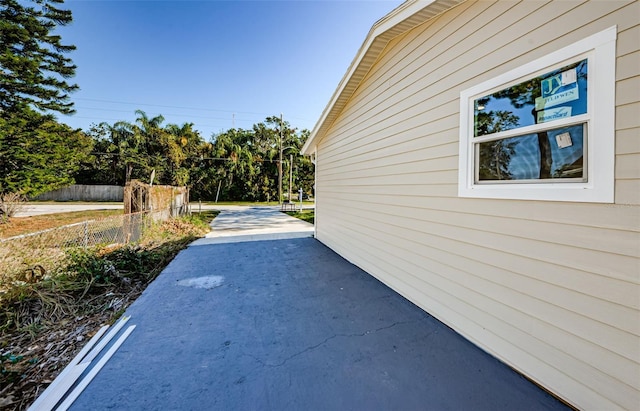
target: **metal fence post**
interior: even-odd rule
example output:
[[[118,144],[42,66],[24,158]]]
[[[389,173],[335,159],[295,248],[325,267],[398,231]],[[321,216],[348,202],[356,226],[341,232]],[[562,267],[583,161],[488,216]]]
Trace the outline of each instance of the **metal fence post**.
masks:
[[[85,221],[84,224],[84,247],[85,249],[88,247],[89,239],[89,232],[88,221]]]

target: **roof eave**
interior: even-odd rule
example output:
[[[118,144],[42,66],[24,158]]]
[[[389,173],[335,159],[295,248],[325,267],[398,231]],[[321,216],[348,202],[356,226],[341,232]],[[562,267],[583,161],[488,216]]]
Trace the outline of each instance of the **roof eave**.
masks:
[[[392,39],[423,23],[462,2],[464,0],[408,0],[392,11],[373,25],[366,38],[323,112],[306,142],[302,148],[302,154],[311,155],[316,144],[326,133],[366,75]]]

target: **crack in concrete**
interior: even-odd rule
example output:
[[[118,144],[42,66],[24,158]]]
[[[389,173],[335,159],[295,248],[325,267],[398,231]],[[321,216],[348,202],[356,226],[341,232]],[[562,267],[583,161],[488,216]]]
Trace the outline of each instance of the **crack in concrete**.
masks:
[[[369,330],[362,333],[346,334],[335,334],[325,339],[319,343],[308,347],[303,350],[291,355],[280,362],[275,364],[270,364],[265,362],[256,356],[252,354],[243,353],[243,354],[252,358],[262,366],[272,368],[277,368],[285,365],[290,360],[320,347],[333,339],[340,337],[344,337],[348,338],[353,337],[362,337],[374,333],[389,329],[399,325],[408,324],[416,321],[400,321],[387,326],[381,327],[374,330]]]

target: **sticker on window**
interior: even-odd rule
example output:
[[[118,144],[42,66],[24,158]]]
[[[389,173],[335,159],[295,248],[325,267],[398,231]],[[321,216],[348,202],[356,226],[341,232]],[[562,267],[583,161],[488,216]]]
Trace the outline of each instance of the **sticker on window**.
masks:
[[[571,117],[572,109],[570,106],[563,106],[561,107],[553,108],[542,111],[537,111],[537,123],[541,123],[560,119],[565,118]]]
[[[565,148],[569,147],[573,145],[571,137],[569,132],[567,132],[560,134],[556,135],[556,141],[559,148]]]

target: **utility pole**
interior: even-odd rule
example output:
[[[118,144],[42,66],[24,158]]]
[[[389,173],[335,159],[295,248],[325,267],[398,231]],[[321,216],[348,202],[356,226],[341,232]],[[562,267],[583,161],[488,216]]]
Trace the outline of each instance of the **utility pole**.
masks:
[[[290,171],[289,185],[289,196],[288,198],[289,202],[292,202],[291,197],[292,199],[292,180],[293,160],[293,154],[290,154],[290,160],[289,167]]]
[[[283,115],[281,112],[280,123],[279,148],[278,176],[278,184],[279,204],[282,204],[283,199],[282,198],[282,172],[283,150],[283,144],[282,146],[283,140]]]

